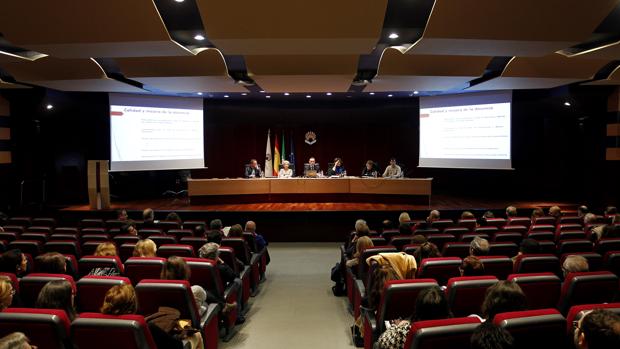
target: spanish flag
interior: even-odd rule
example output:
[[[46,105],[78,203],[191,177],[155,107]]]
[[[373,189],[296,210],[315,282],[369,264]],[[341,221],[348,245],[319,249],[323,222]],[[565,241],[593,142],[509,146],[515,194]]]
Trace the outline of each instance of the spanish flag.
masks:
[[[280,159],[281,161],[280,155],[278,138],[276,132],[275,137],[275,144],[273,160],[273,173],[275,177],[277,177],[279,172],[280,166]]]

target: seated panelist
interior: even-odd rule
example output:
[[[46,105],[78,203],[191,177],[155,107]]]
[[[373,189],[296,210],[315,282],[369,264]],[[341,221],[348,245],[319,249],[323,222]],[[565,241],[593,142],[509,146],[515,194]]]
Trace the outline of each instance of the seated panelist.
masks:
[[[316,163],[315,157],[311,157],[308,162],[308,163],[304,164],[304,176],[313,178],[318,177],[318,172],[319,174],[320,168],[319,163]]]
[[[382,177],[389,178],[400,178],[404,177],[402,172],[401,167],[396,164],[396,160],[395,158],[391,158],[390,160],[390,164],[386,167]]]
[[[279,170],[278,174],[278,178],[291,178],[293,175],[293,171],[290,167],[290,162],[286,160],[282,163],[282,168]]]
[[[335,157],[333,164],[330,164],[330,166],[328,169],[328,176],[344,176],[346,172],[346,171],[343,165],[342,159],[337,157],[336,159]]]
[[[248,165],[246,165],[245,170],[245,177],[248,178],[258,178],[263,176],[263,173],[258,164],[256,159],[252,159]]]
[[[364,177],[378,177],[378,172],[375,163],[371,160],[366,161],[366,165],[363,170],[361,176]]]

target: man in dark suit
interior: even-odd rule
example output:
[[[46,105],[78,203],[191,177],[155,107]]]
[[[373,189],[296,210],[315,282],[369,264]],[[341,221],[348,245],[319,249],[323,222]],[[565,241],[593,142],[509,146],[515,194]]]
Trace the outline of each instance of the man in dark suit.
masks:
[[[318,163],[316,163],[315,157],[311,157],[306,165],[305,163],[304,166],[304,176],[307,177],[317,177],[318,172],[320,171],[320,167]]]
[[[245,177],[248,178],[253,178],[262,177],[262,172],[260,168],[257,163],[257,159],[252,159],[249,164],[245,169]]]

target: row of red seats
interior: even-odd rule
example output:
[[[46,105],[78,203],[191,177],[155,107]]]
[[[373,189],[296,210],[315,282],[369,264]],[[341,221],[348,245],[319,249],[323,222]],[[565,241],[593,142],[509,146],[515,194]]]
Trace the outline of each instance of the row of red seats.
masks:
[[[14,227],[20,227],[24,229],[31,227],[48,227],[53,228],[59,226],[59,225],[56,219],[51,217],[34,217],[36,218],[21,216],[23,217],[12,217],[7,220],[7,226]],[[118,228],[127,223],[127,221],[115,219],[93,219],[87,218],[80,221],[78,225],[81,228]],[[175,221],[159,221],[155,225],[163,230],[172,229],[180,228],[180,223]],[[185,229],[194,229],[196,226],[201,225],[206,226],[206,222],[202,220],[192,220],[181,223]],[[144,222],[139,220],[132,220],[132,222],[140,228]]]

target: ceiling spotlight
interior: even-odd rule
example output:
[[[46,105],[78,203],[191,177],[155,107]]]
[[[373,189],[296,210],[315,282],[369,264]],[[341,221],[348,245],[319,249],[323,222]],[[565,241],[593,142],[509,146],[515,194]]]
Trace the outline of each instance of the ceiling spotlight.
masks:
[[[204,94],[202,92],[198,92],[197,95],[201,95],[200,96]]]
[[[388,94],[387,97],[393,97],[393,95],[392,94]]]
[[[205,37],[203,35],[199,34],[198,34],[194,36],[194,39],[200,41],[205,40]]]
[[[180,3],[184,2],[186,0],[174,0],[175,2]]]
[[[49,110],[53,109],[54,106],[51,104],[47,104],[46,107],[47,110]]]
[[[414,96],[415,95],[419,94],[419,91],[415,90],[413,92]]]
[[[326,94],[327,96],[331,96],[333,94],[331,92],[327,92]]]
[[[387,36],[391,39],[395,39],[399,38],[399,35],[396,33],[392,33]]]
[[[268,99],[272,97],[269,95],[267,95],[266,98],[268,98]]]
[[[375,93],[373,92],[368,93],[371,95],[375,95]]]
[[[224,98],[229,98],[229,95],[224,95]]]
[[[240,95],[244,96],[247,96],[247,93],[243,93]]]
[[[263,90],[258,91],[261,93],[265,93],[265,91]]]
[[[285,91],[284,96],[288,96],[291,94],[287,92],[286,93]]]
[[[564,106],[569,107],[571,106],[571,103],[567,101],[565,103],[564,101]]]
[[[306,98],[311,98],[311,95],[306,95]]]

